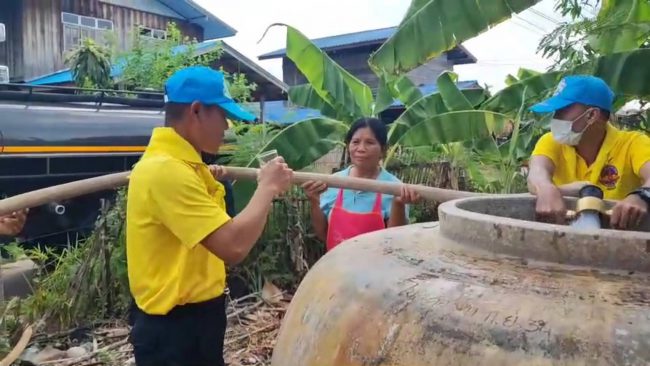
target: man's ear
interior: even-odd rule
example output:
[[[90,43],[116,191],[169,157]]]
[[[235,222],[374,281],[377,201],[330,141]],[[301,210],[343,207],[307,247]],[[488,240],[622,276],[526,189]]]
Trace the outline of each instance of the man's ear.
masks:
[[[201,109],[201,103],[197,101],[195,101],[191,103],[190,108],[190,112],[193,114],[198,115]]]

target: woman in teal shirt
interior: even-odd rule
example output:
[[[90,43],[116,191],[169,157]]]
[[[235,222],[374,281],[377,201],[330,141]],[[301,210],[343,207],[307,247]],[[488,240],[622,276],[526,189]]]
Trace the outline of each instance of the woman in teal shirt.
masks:
[[[397,197],[377,193],[328,188],[323,182],[310,181],[302,185],[311,204],[311,221],[317,236],[326,242],[328,251],[343,241],[364,233],[391,227],[408,224],[408,205],[419,200],[418,194],[407,185],[402,185],[401,195]],[[401,183],[399,179],[381,167],[381,162],[387,150],[387,133],[385,125],[381,120],[374,118],[363,118],[355,122],[348,132],[345,140],[352,164],[347,168],[334,174],[340,176],[346,176]]]

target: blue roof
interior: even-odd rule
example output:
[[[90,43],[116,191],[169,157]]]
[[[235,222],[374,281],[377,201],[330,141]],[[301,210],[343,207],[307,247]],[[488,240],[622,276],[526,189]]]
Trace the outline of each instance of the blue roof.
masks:
[[[203,28],[204,32],[204,39],[213,39],[233,36],[237,33],[235,29],[230,26],[210,12],[202,7],[192,0],[157,0],[186,19],[190,23],[195,24]]]
[[[383,43],[395,33],[398,27],[383,28],[332,36],[310,40],[321,50],[328,51],[345,48],[351,48],[357,46],[371,44],[379,44]],[[475,57],[468,52],[462,45],[451,50],[447,53],[450,60],[454,60],[459,64],[476,62]],[[271,59],[286,56],[286,47],[275,51],[264,54],[258,57],[261,60]]]
[[[273,122],[282,125],[289,125],[310,118],[324,117],[318,110],[293,105],[287,101],[268,101],[264,103],[264,120],[267,122]],[[461,81],[456,84],[459,89],[464,90],[481,88],[477,81]],[[418,87],[424,96],[435,93],[438,89],[436,84],[429,84]],[[243,105],[254,114],[259,115],[259,104],[255,103],[248,103]],[[400,108],[404,106],[402,102],[395,100],[390,108]]]
[[[69,68],[30,79],[25,83],[33,85],[51,85],[69,83],[73,81],[73,75]],[[211,40],[198,43],[195,47],[195,54],[199,55],[207,53],[218,48],[221,43],[219,40]],[[124,59],[115,62],[111,69],[111,77],[115,78],[119,78],[122,74],[124,66]],[[187,50],[187,45],[181,45],[176,47],[172,50],[173,54]]]
[[[397,28],[398,27],[389,27],[380,29],[370,30],[352,33],[332,36],[321,38],[311,40],[316,46],[323,50],[372,42],[376,42],[380,43],[384,41],[394,34]],[[264,54],[258,57],[260,60],[281,57],[286,54],[286,47],[269,53]]]
[[[324,117],[319,111],[294,105],[287,101],[266,101],[264,104],[264,121],[284,125],[290,125],[303,120],[311,118]],[[250,111],[257,116],[259,116],[260,108],[259,103],[244,103],[243,107]]]

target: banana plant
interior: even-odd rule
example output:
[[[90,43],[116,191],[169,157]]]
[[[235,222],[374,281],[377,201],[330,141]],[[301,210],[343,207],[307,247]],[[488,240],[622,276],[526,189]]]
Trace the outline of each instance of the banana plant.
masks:
[[[539,0],[413,0],[397,30],[371,57],[369,61],[372,68],[379,74],[401,75],[452,49],[461,43],[482,33],[508,19],[514,14],[523,11],[541,1]]]
[[[622,52],[637,49],[650,39],[650,2],[646,0],[610,0],[603,2],[595,23],[595,28],[587,39],[590,47],[601,54]]]
[[[348,128],[345,123],[328,118],[313,118],[295,123],[285,128],[279,133],[275,134],[272,139],[261,148],[258,154],[251,158],[245,166],[255,168],[260,167],[256,157],[259,153],[271,150],[277,150],[279,156],[284,157],[287,163],[295,170],[303,169],[325,154],[342,144],[343,137]],[[236,210],[240,211],[247,204],[255,189],[255,182],[237,181],[234,185],[234,193]]]
[[[276,148],[293,169],[302,169],[341,144],[344,135],[351,122],[360,117],[378,116],[398,99],[407,107],[389,128],[389,141],[393,154],[399,147],[419,147],[440,144],[451,146],[460,142],[492,139],[500,134],[507,121],[518,118],[523,105],[528,106],[552,93],[560,79],[568,72],[539,73],[528,70],[521,70],[517,78],[511,77],[509,86],[488,99],[485,90],[458,90],[454,73],[443,73],[438,80],[438,92],[424,96],[403,73],[456,46],[461,42],[480,33],[535,4],[537,0],[466,0],[452,1],[430,0],[413,0],[410,8],[395,34],[368,61],[381,80],[375,96],[369,87],[337,64],[298,30],[285,24],[271,25],[285,27],[287,32],[287,56],[307,79],[308,84],[292,87],[289,92],[291,103],[319,110],[324,117],[299,122],[278,133],[259,153]],[[576,68],[572,73],[588,73],[603,77],[621,97],[650,95],[650,70],[646,66],[650,60],[650,50],[636,50],[606,56]],[[240,208],[247,201],[253,187],[243,182],[235,182]],[[256,160],[252,159],[247,166],[256,166]]]
[[[272,149],[277,149],[293,169],[301,169],[332,150],[336,145],[332,143],[319,143],[319,137],[329,141],[342,141],[348,126],[359,117],[377,116],[393,104],[395,99],[402,101],[406,106],[415,105],[424,97],[416,86],[405,76],[380,75],[381,83],[376,96],[372,95],[369,87],[337,64],[324,52],[317,47],[297,29],[283,24],[275,24],[271,26],[284,26],[287,31],[287,56],[305,76],[309,84],[292,87],[288,93],[292,103],[319,110],[325,118],[301,121],[280,132],[272,141],[261,149],[259,153]],[[473,110],[466,117],[457,105],[452,105],[451,110],[457,113],[430,119],[419,127],[420,133],[437,134],[428,140],[446,142],[465,140],[477,136],[482,137],[495,126],[493,114]],[[464,96],[463,106],[468,108],[486,99],[485,90],[472,90],[465,92],[457,92]],[[420,145],[424,142],[421,135],[411,134],[398,141],[405,146]],[[290,144],[296,147],[294,151],[287,151],[283,144]],[[255,166],[256,162],[253,158],[247,166]],[[241,187],[244,182],[236,182],[235,187]],[[304,154],[295,155],[298,150]],[[398,133],[391,134],[397,139]],[[449,97],[447,103],[453,103]],[[317,128],[312,126],[316,122]]]

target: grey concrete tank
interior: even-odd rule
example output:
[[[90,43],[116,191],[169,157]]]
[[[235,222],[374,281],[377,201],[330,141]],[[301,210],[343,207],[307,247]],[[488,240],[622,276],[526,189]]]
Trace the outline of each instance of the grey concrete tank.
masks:
[[[645,222],[641,231],[626,232],[603,229],[585,233],[570,227],[534,222],[534,199],[530,197],[485,197],[447,202],[440,207],[440,222],[406,226],[363,235],[344,243],[326,255],[310,270],[294,297],[282,324],[272,362],[273,366],[330,366],[515,365],[650,365],[650,232],[650,222]]]

